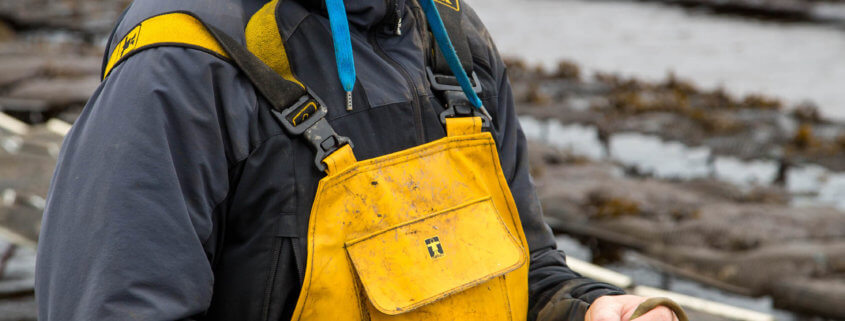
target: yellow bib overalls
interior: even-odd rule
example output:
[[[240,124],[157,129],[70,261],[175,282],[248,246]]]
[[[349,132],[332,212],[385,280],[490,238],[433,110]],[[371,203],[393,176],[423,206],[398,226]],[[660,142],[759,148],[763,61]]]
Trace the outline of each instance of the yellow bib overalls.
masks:
[[[357,162],[348,144],[326,158],[328,176],[320,181],[309,222],[307,267],[305,279],[293,320],[524,320],[527,314],[528,294],[528,248],[515,204],[501,169],[495,143],[490,133],[482,132],[480,118],[447,118],[447,137],[430,143],[373,159]]]

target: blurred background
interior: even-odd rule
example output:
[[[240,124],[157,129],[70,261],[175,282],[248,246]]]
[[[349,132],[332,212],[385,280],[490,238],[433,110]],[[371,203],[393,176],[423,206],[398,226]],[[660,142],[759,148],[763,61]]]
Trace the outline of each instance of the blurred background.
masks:
[[[589,276],[617,284],[639,294],[671,295],[691,310],[695,320],[845,320],[845,1],[777,0],[467,0],[490,30],[509,66],[509,73],[524,131],[530,142],[531,163],[545,214],[573,268]],[[61,141],[97,86],[106,37],[128,0],[1,0],[0,5],[0,320],[36,320],[33,272],[41,214]]]

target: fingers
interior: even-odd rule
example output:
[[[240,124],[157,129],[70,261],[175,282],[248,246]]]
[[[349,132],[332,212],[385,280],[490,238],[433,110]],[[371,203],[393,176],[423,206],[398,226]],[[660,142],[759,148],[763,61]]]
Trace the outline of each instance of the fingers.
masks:
[[[668,308],[663,306],[660,306],[653,309],[639,317],[630,321],[678,321],[678,319],[674,313]]]
[[[664,298],[647,298],[638,296],[628,295],[618,295],[616,296],[607,296],[601,297],[594,301],[585,315],[585,321],[678,321],[679,319],[671,309],[662,305],[665,304],[676,307],[683,316],[683,311],[675,302]],[[643,310],[635,313],[640,316],[635,319],[631,319],[636,310]]]

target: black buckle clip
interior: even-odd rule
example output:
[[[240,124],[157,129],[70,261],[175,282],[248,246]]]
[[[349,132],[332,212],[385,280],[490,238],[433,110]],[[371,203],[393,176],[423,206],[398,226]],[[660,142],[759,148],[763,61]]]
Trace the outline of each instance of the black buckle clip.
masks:
[[[462,88],[459,84],[455,76],[447,75],[435,75],[430,67],[426,67],[427,76],[431,85],[432,89],[439,91],[462,91]],[[473,90],[478,94],[482,92],[482,87],[476,73],[473,70],[470,80],[472,85]],[[444,81],[448,81],[450,83],[444,83]]]
[[[430,67],[426,67],[427,76],[433,90],[440,92],[446,104],[446,110],[440,113],[440,121],[444,126],[446,122],[446,118],[455,117],[481,117],[482,121],[482,128],[490,128],[492,118],[484,107],[477,108],[471,104],[463,91],[462,87],[459,85],[456,77],[447,75],[435,75]],[[473,70],[471,81],[474,90],[477,94],[482,92],[482,87],[476,73]],[[450,83],[443,83],[447,81]]]
[[[468,99],[462,91],[446,91],[444,94],[447,109],[439,114],[441,124],[446,125],[446,118],[457,117],[480,117],[482,121],[482,129],[489,129],[491,125],[491,117],[484,106],[482,106],[477,108],[470,103]]]
[[[282,123],[283,127],[292,135],[303,135],[309,143],[316,151],[315,162],[316,167],[321,171],[325,171],[327,167],[323,162],[326,157],[346,144],[353,148],[354,146],[349,138],[338,134],[334,130],[325,118],[327,113],[327,109],[321,100],[309,92],[298,100],[294,105],[280,112],[272,109],[271,110],[275,118]]]

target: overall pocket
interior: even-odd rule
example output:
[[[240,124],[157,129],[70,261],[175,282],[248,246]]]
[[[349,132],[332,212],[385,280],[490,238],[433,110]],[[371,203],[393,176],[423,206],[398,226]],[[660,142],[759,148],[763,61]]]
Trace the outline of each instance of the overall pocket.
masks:
[[[359,280],[369,301],[378,312],[389,315],[397,315],[420,308],[430,317],[434,314],[448,316],[452,308],[463,306],[497,304],[508,305],[504,281],[496,279],[526,264],[522,246],[503,221],[490,198],[486,197],[389,228],[364,237],[346,242],[345,246]],[[466,290],[486,283],[486,290],[494,293],[485,296],[467,295],[466,302],[460,302]],[[441,305],[432,303],[447,298],[452,304]],[[500,302],[474,302],[481,298]],[[368,312],[377,318],[373,311]]]

